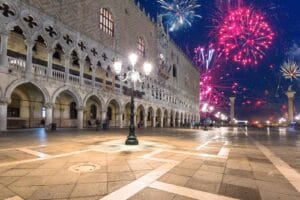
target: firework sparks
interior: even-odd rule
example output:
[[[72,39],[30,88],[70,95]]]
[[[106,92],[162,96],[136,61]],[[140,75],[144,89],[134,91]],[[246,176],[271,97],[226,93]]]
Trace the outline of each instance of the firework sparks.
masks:
[[[289,61],[286,62],[282,65],[281,70],[282,73],[284,78],[286,79],[290,79],[292,81],[294,79],[298,79],[300,76],[300,69],[298,65],[294,62],[289,60]]]
[[[230,11],[228,16],[224,20],[219,29],[218,34],[219,35],[218,40],[219,45],[227,59],[231,59],[235,62],[245,65],[255,65],[264,58],[266,50],[268,49],[273,42],[274,34],[268,23],[265,20],[264,16],[258,12],[251,8],[243,7]]]
[[[206,51],[205,52],[205,48],[201,47],[196,47],[194,51],[195,55],[195,59],[193,59],[197,62],[196,63],[202,64],[200,65],[205,65],[206,70],[208,70],[214,55],[215,51],[215,49],[211,48],[210,48]]]
[[[197,2],[197,0],[169,0],[171,1],[163,0],[158,0],[158,2],[162,8],[167,12],[161,15],[165,17],[166,17],[169,25],[170,25],[169,31],[173,31],[177,30],[183,26],[186,25],[191,26],[194,19],[195,18],[201,18],[201,16],[197,14],[195,10],[201,6]]]

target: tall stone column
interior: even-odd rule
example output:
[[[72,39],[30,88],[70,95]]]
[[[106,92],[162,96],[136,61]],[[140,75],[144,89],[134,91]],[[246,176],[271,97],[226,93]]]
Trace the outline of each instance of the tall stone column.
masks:
[[[1,47],[0,51],[1,49],[0,60],[0,71],[5,72],[7,71],[8,65],[7,49],[8,33],[4,32],[6,33],[1,33]]]
[[[64,56],[65,68],[65,81],[66,83],[69,82],[69,75],[70,61],[70,55],[66,55]]]
[[[50,80],[52,77],[52,70],[53,56],[53,49],[48,49],[48,55],[47,70],[47,76]]]
[[[45,125],[48,126],[51,124],[52,124],[53,120],[53,108],[52,104],[47,104],[45,105],[46,111],[46,116]]]
[[[78,116],[78,129],[83,129],[83,111],[84,111],[83,107],[79,107],[77,110]]]
[[[165,116],[161,115],[160,120],[160,124],[161,126],[159,127],[163,128],[164,126],[163,122],[164,124],[164,117]]]
[[[123,115],[122,113],[118,113],[117,116],[117,121],[119,125],[119,128],[123,128],[123,117],[122,119]]]
[[[286,94],[288,98],[288,122],[290,123],[294,121],[294,97],[296,93],[296,92],[291,89],[291,87],[290,87],[287,92]]]
[[[234,125],[232,124],[234,124],[235,114],[235,101],[236,97],[230,97],[230,124]]]
[[[32,57],[33,57],[32,54],[32,50],[34,45],[34,41],[28,40],[26,40],[25,43],[27,47],[26,60],[26,68],[25,72],[26,78],[31,78],[33,76],[33,72]]]
[[[7,129],[7,111],[8,101],[5,100],[1,100],[0,103],[0,131],[6,131]]]

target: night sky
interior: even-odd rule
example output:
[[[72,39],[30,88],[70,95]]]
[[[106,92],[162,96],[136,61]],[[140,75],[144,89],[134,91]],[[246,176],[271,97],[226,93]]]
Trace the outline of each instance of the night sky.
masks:
[[[226,78],[215,83],[224,88],[230,88],[231,84],[238,83],[237,104],[237,119],[262,120],[270,119],[275,121],[287,112],[285,106],[287,100],[285,93],[289,85],[293,85],[293,89],[297,92],[295,100],[296,105],[295,110],[300,113],[300,98],[299,81],[296,80],[292,81],[283,79],[280,69],[281,66],[288,58],[296,61],[300,65],[300,0],[244,0],[243,5],[248,7],[252,7],[262,13],[271,27],[275,34],[275,38],[273,44],[266,52],[265,58],[257,65],[253,66],[239,66],[240,64],[230,62],[222,63],[222,66],[214,72],[213,76],[217,81],[221,76]],[[221,20],[215,16],[222,0],[197,0],[201,7],[196,9],[197,14],[201,15],[203,18],[195,18],[191,26],[186,26],[170,33],[172,38],[186,53],[190,58],[194,58],[193,49],[200,45],[206,46],[209,41],[214,41],[217,37],[215,33],[216,27],[216,21]],[[157,14],[162,14],[166,11],[160,7],[159,3],[155,0],[138,0],[143,8],[152,16],[156,18]],[[228,102],[224,99],[223,105],[217,109],[228,113]],[[224,89],[224,97],[230,96],[230,89]],[[169,26],[165,20],[165,27]],[[232,0],[231,3],[235,3],[236,0]],[[240,70],[235,69],[240,68]]]

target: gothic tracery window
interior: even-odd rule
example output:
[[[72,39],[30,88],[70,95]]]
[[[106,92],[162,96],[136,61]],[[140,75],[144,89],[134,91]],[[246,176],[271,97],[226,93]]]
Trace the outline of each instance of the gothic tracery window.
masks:
[[[139,37],[138,40],[138,45],[137,49],[139,54],[144,57],[145,57],[146,53],[145,44],[145,39],[144,41],[143,37]]]
[[[100,30],[104,32],[113,37],[114,35],[114,22],[113,17],[110,11],[108,10],[110,9],[105,8],[101,8],[100,11]]]

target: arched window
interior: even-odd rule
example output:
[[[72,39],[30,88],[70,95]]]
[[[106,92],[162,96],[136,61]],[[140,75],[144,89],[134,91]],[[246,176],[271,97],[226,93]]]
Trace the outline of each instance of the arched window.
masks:
[[[101,8],[100,11],[100,30],[106,33],[111,36],[114,36],[114,22],[113,17],[110,11],[108,10],[110,9],[105,8]]]
[[[112,108],[110,107],[108,107],[107,112],[107,118],[110,122],[112,119]]]
[[[71,102],[70,107],[70,119],[77,119],[77,115],[76,102]]]
[[[143,37],[139,37],[138,40],[138,44],[137,48],[138,52],[141,56],[145,57],[146,53],[145,44],[145,39],[144,41]]]
[[[173,66],[173,77],[175,77],[176,79],[177,75],[177,69],[175,63]]]
[[[96,119],[97,117],[97,109],[96,105],[92,104],[90,108],[90,118],[92,119]]]

